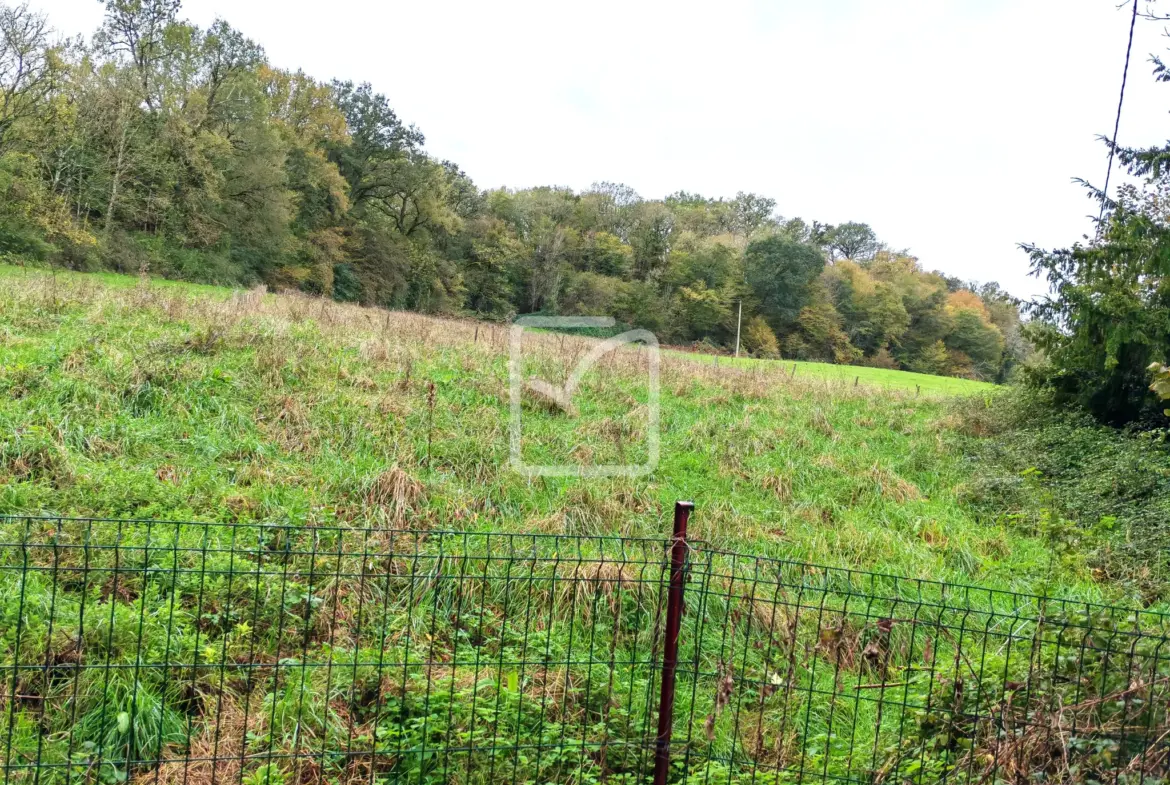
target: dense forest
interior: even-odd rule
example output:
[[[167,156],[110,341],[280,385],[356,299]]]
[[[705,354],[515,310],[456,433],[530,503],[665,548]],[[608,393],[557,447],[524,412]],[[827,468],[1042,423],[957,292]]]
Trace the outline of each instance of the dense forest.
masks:
[[[105,22],[88,40],[59,38],[34,8],[0,4],[0,255],[82,269],[110,269],[205,282],[290,288],[363,304],[502,319],[521,313],[612,315],[621,323],[649,328],[667,342],[729,350],[741,325],[743,349],[753,355],[863,364],[1002,381],[1028,354],[1016,301],[994,283],[979,287],[923,269],[912,255],[887,247],[865,223],[826,224],[779,217],[775,200],[748,192],[724,199],[683,192],[647,200],[625,185],[602,182],[581,193],[562,187],[482,190],[455,164],[428,153],[422,131],[399,118],[386,98],[367,83],[326,81],[271,65],[260,46],[220,19],[205,30],[182,19],[179,0],[106,0]]]

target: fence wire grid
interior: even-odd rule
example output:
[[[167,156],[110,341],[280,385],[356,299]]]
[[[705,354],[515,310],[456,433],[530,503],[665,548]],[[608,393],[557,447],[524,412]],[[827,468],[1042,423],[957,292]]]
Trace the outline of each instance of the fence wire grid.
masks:
[[[686,540],[50,518],[0,517],[0,755],[4,784],[267,785],[417,783],[652,783],[821,783],[1039,782],[1162,783],[1170,776],[1170,649],[1163,614],[808,565],[713,549]]]

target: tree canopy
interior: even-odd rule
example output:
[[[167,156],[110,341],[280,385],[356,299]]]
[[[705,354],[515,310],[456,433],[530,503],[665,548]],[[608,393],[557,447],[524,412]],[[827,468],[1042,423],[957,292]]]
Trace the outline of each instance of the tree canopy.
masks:
[[[1033,372],[1033,380],[1056,391],[1058,398],[1080,403],[1104,421],[1119,425],[1137,421],[1159,424],[1164,414],[1150,388],[1149,365],[1170,358],[1170,229],[1164,207],[1170,179],[1160,172],[1145,188],[1125,187],[1103,224],[1099,239],[1070,248],[1048,251],[1029,246],[1034,269],[1052,281],[1052,293],[1034,305],[1030,335],[1047,360]]]
[[[997,287],[975,290],[923,270],[912,255],[891,251],[865,222],[832,224],[780,216],[775,198],[742,190],[729,199],[682,192],[651,200],[623,183],[599,182],[580,192],[558,186],[482,191],[457,164],[432,154],[422,131],[398,115],[387,95],[367,83],[325,80],[270,64],[262,47],[220,18],[205,30],[183,18],[179,0],[105,0],[105,20],[88,40],[58,40],[37,11],[0,2],[0,254],[84,269],[107,269],[234,285],[265,284],[363,304],[502,319],[526,312],[603,315],[657,332],[663,341],[732,349],[742,306],[744,350],[760,355],[866,363],[1001,380],[1026,353],[1016,304]]]

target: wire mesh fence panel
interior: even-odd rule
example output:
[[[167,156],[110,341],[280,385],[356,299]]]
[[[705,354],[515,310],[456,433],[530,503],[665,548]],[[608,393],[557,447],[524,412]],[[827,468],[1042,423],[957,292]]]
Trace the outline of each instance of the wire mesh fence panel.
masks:
[[[664,571],[663,541],[142,522],[7,519],[0,551],[4,691],[0,733],[4,783],[154,783],[158,785],[276,785],[311,782],[534,782],[641,781],[648,766]]]
[[[0,519],[0,758],[4,784],[299,785],[303,783],[650,783],[653,773],[671,568],[666,540],[15,517]],[[1170,647],[1163,615],[799,564],[713,550],[692,542],[686,552],[668,780],[677,783],[913,782],[1013,782],[1158,783],[1170,776]]]
[[[1158,783],[1170,775],[1170,647],[1163,615],[717,552],[692,552],[687,592],[673,762],[678,781],[757,783],[786,782],[1057,782]]]

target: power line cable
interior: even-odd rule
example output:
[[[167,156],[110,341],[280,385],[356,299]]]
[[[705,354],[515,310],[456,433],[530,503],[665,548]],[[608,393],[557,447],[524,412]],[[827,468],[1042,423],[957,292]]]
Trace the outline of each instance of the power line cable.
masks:
[[[1138,10],[1139,0],[1134,0],[1122,80],[1113,136],[1111,141],[1109,158],[1104,188],[1101,193],[1101,205],[1098,222],[1098,233],[1100,233],[1101,225],[1103,219],[1117,144],[1120,122],[1126,89],[1134,35]]]

